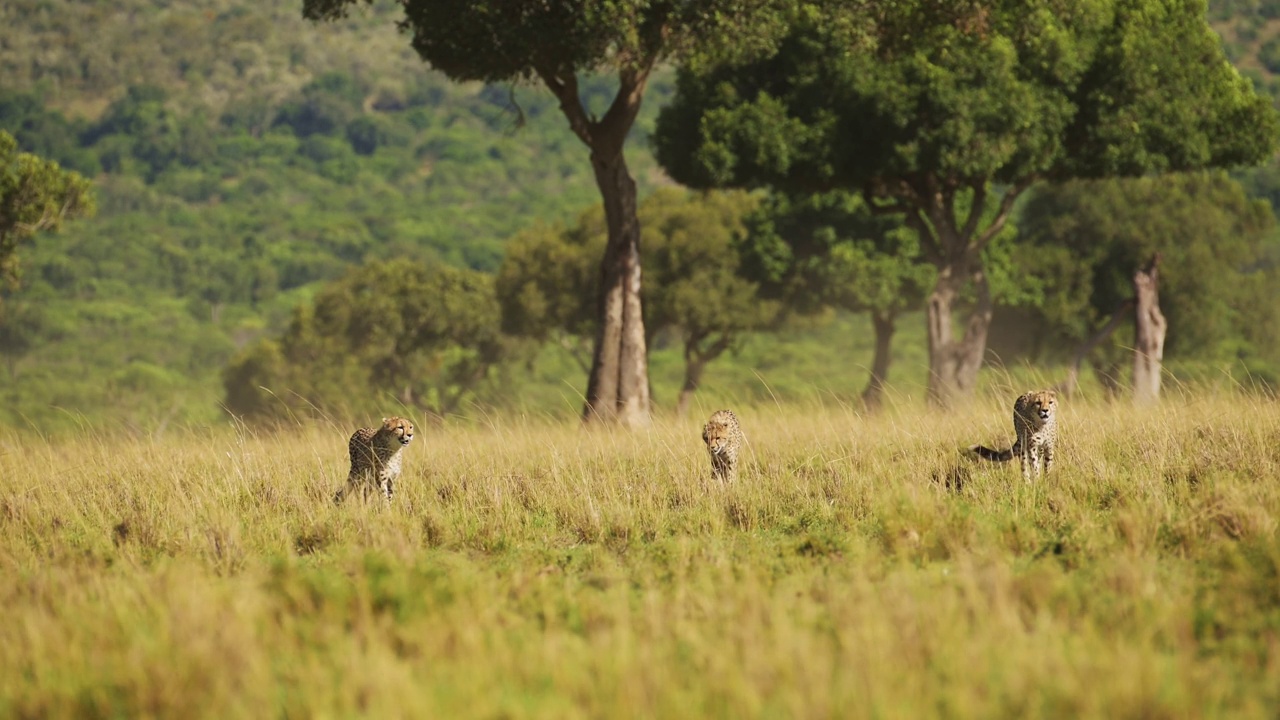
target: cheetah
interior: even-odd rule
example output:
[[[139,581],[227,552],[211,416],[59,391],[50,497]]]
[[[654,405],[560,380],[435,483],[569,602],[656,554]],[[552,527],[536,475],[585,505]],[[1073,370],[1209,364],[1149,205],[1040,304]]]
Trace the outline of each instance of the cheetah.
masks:
[[[334,503],[340,503],[353,491],[359,489],[363,498],[367,498],[369,493],[376,488],[381,490],[387,501],[392,501],[394,481],[401,475],[402,451],[413,439],[414,427],[407,419],[392,416],[384,419],[380,428],[360,428],[352,435],[349,442],[351,465],[346,485],[335,494]]]
[[[721,410],[712,414],[704,427],[702,436],[709,453],[714,478],[732,483],[737,479],[738,455],[743,443],[744,437],[735,414],[730,410]]]
[[[1056,409],[1056,392],[1051,391],[1027,392],[1016,400],[1013,413],[1016,441],[1009,450],[998,451],[974,444],[969,449],[983,459],[1000,462],[1011,461],[1016,455],[1020,458],[1023,477],[1028,480],[1048,472],[1052,467],[1057,436]]]

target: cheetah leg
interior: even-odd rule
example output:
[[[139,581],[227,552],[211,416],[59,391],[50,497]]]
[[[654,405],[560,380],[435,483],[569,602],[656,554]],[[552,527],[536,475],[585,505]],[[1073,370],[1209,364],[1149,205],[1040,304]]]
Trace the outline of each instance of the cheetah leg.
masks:
[[[1044,470],[1046,474],[1051,470],[1054,460],[1054,451],[1052,445],[1046,445],[1044,449]]]
[[[387,501],[390,502],[393,498],[393,481],[389,476],[381,479],[381,489]]]
[[[356,486],[356,478],[352,477],[349,477],[345,485],[336,492],[332,501],[336,504],[341,504]]]
[[[1027,447],[1023,452],[1021,458],[1021,468],[1024,481],[1031,482],[1033,468],[1035,464],[1033,452]]]

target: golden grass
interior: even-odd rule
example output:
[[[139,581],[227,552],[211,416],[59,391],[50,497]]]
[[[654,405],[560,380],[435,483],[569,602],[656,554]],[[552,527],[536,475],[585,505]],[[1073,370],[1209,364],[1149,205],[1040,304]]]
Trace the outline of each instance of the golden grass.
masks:
[[[1273,716],[1280,697],[1280,405],[1244,397],[1190,396],[1151,409],[1062,403],[1060,465],[1046,483],[1026,485],[1014,465],[979,465],[958,451],[973,441],[1008,443],[1012,434],[1007,401],[986,401],[947,416],[912,406],[865,418],[842,408],[736,408],[752,445],[738,485],[713,484],[699,440],[701,416],[630,434],[495,417],[470,427],[420,428],[393,505],[328,502],[345,475],[347,427],[299,427],[271,433],[227,432],[153,441],[92,435],[73,440],[0,435],[0,716],[582,717]]]

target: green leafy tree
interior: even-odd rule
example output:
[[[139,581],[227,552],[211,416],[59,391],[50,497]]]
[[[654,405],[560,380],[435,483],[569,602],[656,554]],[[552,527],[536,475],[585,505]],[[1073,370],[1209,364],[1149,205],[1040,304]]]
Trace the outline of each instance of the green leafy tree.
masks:
[[[77,173],[63,170],[57,163],[28,153],[19,152],[15,139],[8,132],[0,131],[0,282],[16,283],[18,276],[18,245],[29,240],[40,231],[57,229],[63,221],[92,214],[94,208],[89,182]]]
[[[588,0],[548,3],[541,0],[517,0],[497,4],[479,0],[404,0],[402,28],[411,33],[413,47],[423,59],[454,80],[495,82],[536,81],[553,93],[573,133],[588,147],[607,222],[608,240],[601,260],[596,334],[584,416],[638,425],[648,423],[650,406],[644,322],[641,297],[641,259],[636,187],[624,157],[623,146],[636,118],[652,71],[658,62],[691,54],[717,44],[739,52],[770,44],[783,17],[777,10],[786,0],[743,3],[739,0],[698,0],[680,3]],[[582,95],[579,76],[604,71],[613,74],[618,85],[601,113]],[[303,0],[303,15],[314,20],[341,18],[362,0]]]
[[[311,406],[327,412],[377,411],[389,401],[443,416],[457,410],[464,402],[473,399],[504,352],[499,330],[500,317],[491,275],[444,266],[431,268],[405,259],[368,265],[325,287],[312,304],[298,308],[283,338],[259,342],[236,359],[223,374],[227,408],[238,416],[275,418],[306,413]]]
[[[645,229],[641,253],[652,280],[646,295],[648,327],[653,334],[668,329],[679,335],[686,368],[676,409],[683,416],[687,411],[707,365],[735,346],[744,334],[767,326],[778,312],[778,303],[758,297],[758,284],[742,276],[735,243],[745,232],[744,220],[758,202],[744,192],[691,194],[677,189],[663,189],[646,198],[639,211]]]
[[[769,325],[777,311],[777,303],[759,298],[756,283],[741,276],[735,242],[745,231],[744,219],[757,203],[747,193],[692,193],[668,188],[654,193],[639,207],[639,219],[644,230],[642,239],[643,259],[652,279],[645,292],[647,341],[650,345],[657,334],[669,330],[679,337],[685,362],[684,378],[676,412],[686,412],[707,365],[732,347],[746,333]],[[498,276],[499,299],[503,310],[503,326],[507,332],[540,341],[553,340],[572,350],[576,339],[591,334],[596,317],[581,288],[600,282],[592,270],[599,249],[607,242],[606,221],[600,209],[585,213],[573,227],[563,230],[539,228],[513,238]]]
[[[601,215],[597,212],[585,214],[575,226],[568,228],[538,226],[518,234],[507,242],[505,256],[496,276],[496,290],[501,309],[503,331],[511,336],[528,339],[538,343],[553,342],[567,351],[587,373],[590,369],[590,347],[583,347],[584,339],[592,337],[597,321],[593,291],[599,283],[597,260],[608,240],[589,219]]]
[[[1095,0],[1066,4],[1044,0],[976,4],[912,0],[881,7],[861,47],[850,47],[840,6],[813,5],[774,55],[748,62],[681,72],[676,97],[659,118],[656,141],[660,161],[679,181],[695,186],[772,186],[792,193],[842,189],[863,193],[878,209],[900,213],[919,236],[924,257],[937,268],[935,283],[926,300],[931,400],[943,404],[973,388],[985,353],[993,306],[992,283],[983,255],[1003,231],[1019,195],[1036,181],[1133,175],[1261,162],[1276,149],[1277,113],[1228,63],[1199,3],[1169,3],[1158,0]],[[954,314],[963,306],[969,310],[958,334]]]
[[[1114,390],[1133,341],[1110,333],[1133,320],[1134,272],[1160,254],[1160,306],[1170,328],[1166,349],[1167,355],[1212,362],[1233,361],[1252,366],[1273,358],[1280,347],[1280,309],[1274,300],[1280,292],[1280,274],[1264,260],[1275,247],[1275,220],[1267,201],[1250,199],[1238,183],[1221,173],[1194,173],[1145,178],[1078,181],[1038,188],[1022,210],[1020,259],[1048,300],[1033,311],[1034,327],[1044,347],[1089,350],[1076,361],[1090,361],[1106,388]]]
[[[823,194],[788,196],[776,193],[748,221],[748,231],[740,247],[746,275],[760,282],[763,295],[780,300],[790,312],[811,313],[827,307],[870,314],[876,338],[870,377],[862,396],[867,407],[879,406],[890,368],[892,340],[900,312],[919,308],[935,274],[932,266],[922,260],[918,235],[904,226],[900,217],[874,213],[857,194],[835,191]]]

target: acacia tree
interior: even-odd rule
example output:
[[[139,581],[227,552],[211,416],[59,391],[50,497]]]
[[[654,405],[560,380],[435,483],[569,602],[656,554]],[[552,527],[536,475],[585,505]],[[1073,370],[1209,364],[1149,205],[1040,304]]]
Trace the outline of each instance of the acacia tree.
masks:
[[[743,276],[734,242],[745,233],[744,218],[757,204],[747,193],[703,193],[693,196],[676,189],[664,189],[647,198],[640,211],[646,225],[644,258],[653,273],[655,291],[649,293],[648,320],[655,332],[669,328],[679,335],[686,367],[676,408],[678,416],[686,414],[707,365],[735,346],[746,333],[768,326],[778,311],[778,303],[758,297],[758,284]]]
[[[646,289],[646,327],[649,345],[658,333],[669,331],[678,335],[686,367],[676,410],[681,415],[688,409],[707,365],[734,346],[745,333],[768,325],[777,311],[777,303],[759,298],[756,283],[742,276],[733,242],[745,231],[744,219],[757,203],[746,193],[704,193],[693,195],[675,188],[656,191],[638,208],[643,227],[643,260],[655,281]],[[580,289],[594,281],[589,270],[608,234],[600,210],[586,212],[574,226],[565,229],[535,228],[511,239],[496,281],[505,332],[539,341],[553,340],[573,351],[575,339],[591,332],[593,317]]]
[[[676,98],[660,115],[656,137],[659,161],[680,181],[693,186],[770,186],[794,193],[841,189],[860,192],[882,210],[899,212],[920,236],[922,252],[938,273],[926,301],[931,400],[942,404],[973,389],[985,352],[993,305],[991,282],[982,254],[1005,227],[1019,195],[1038,180],[1132,175],[1259,162],[1275,150],[1277,128],[1276,113],[1228,63],[1199,3],[1171,3],[1160,0],[1087,0],[1066,4],[1049,0],[1004,0],[980,4],[910,0],[880,7],[860,47],[849,47],[847,25],[825,4],[814,4],[772,56],[680,73]],[[960,334],[952,315],[971,297]]]
[[[8,132],[0,131],[0,283],[13,284],[18,280],[18,259],[16,253],[19,244],[28,240],[40,231],[57,229],[64,220],[89,215],[94,210],[89,181],[75,172],[63,170],[58,164],[29,153],[19,152],[14,138]]]
[[[920,258],[918,237],[903,225],[900,217],[873,213],[859,195],[838,191],[792,197],[775,193],[748,221],[748,231],[740,247],[745,275],[761,283],[762,295],[780,300],[788,312],[809,313],[827,307],[870,314],[875,335],[875,347],[869,379],[861,398],[870,409],[880,404],[891,361],[891,347],[899,313],[922,305],[924,292],[931,283],[934,269]]]
[[[639,111],[651,71],[660,60],[684,56],[717,44],[740,51],[768,44],[777,31],[783,0],[696,0],[692,2],[617,2],[613,0],[570,0],[563,2],[520,0],[496,3],[485,0],[401,0],[405,15],[399,26],[412,35],[412,45],[422,58],[454,80],[496,82],[531,80],[542,84],[556,97],[573,133],[589,148],[592,167],[602,198],[609,233],[599,271],[596,334],[584,418],[617,419],[630,426],[648,423],[650,403],[641,287],[642,283],[636,187],[624,159],[623,145]],[[619,86],[607,110],[597,118],[585,105],[577,89],[580,72],[614,72]],[[303,0],[303,15],[314,20],[341,18],[363,0]]]

